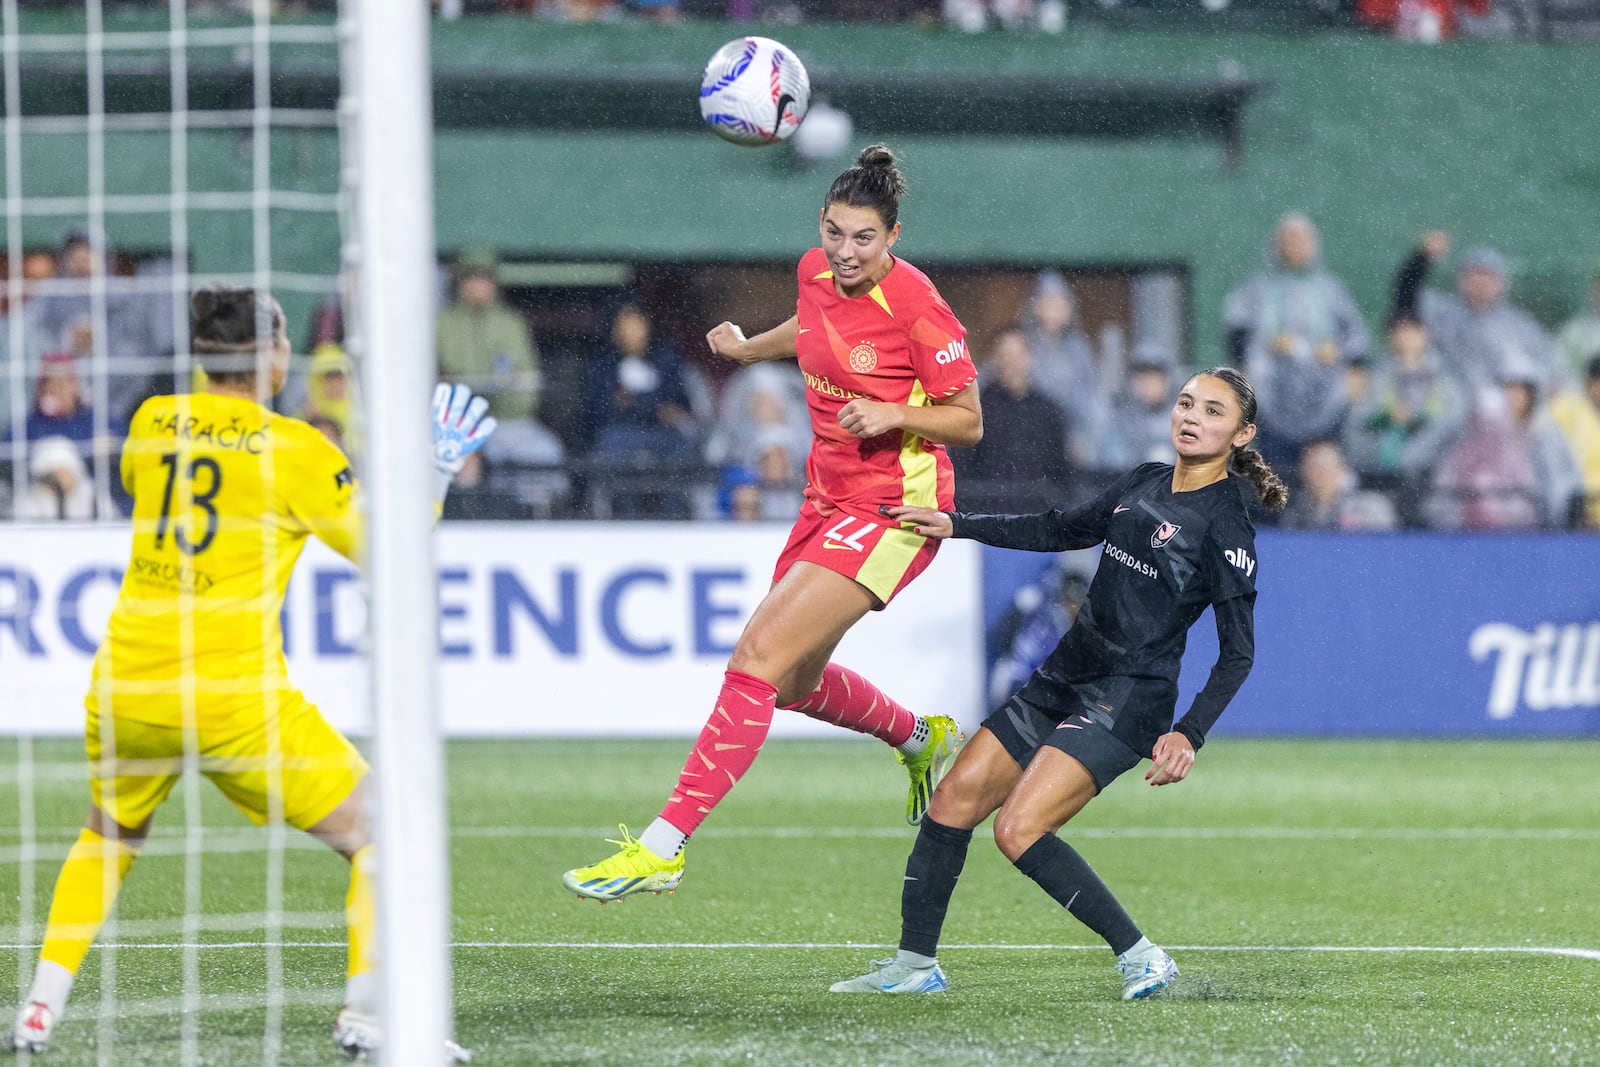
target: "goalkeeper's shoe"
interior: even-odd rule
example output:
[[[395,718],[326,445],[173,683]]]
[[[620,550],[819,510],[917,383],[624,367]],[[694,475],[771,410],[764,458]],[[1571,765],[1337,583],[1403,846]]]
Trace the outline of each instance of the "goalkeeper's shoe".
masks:
[[[1136,953],[1131,951],[1118,959],[1116,966],[1122,980],[1122,1000],[1143,1000],[1170,984],[1179,976],[1175,961],[1163,950],[1153,945],[1142,952]]]
[[[339,1050],[351,1059],[363,1059],[376,1053],[381,1046],[381,1032],[378,1018],[345,1005],[336,1018],[333,1033],[334,1041]]]
[[[365,1060],[377,1055],[382,1043],[379,1021],[374,1017],[345,1004],[337,1017],[334,1026],[334,1041],[339,1050],[349,1059]],[[471,1058],[471,1052],[447,1039],[444,1043],[444,1064],[466,1064]]]
[[[930,731],[922,752],[909,756],[897,752],[897,757],[907,770],[910,780],[905,820],[911,825],[919,825],[928,808],[934,790],[965,739],[964,735],[955,721],[945,716],[928,716],[925,720]]]
[[[47,1049],[56,1021],[54,1015],[46,1004],[36,1001],[27,1004],[20,1008],[11,1035],[10,1048],[15,1052],[42,1053]]]
[[[892,958],[873,962],[874,970],[866,975],[833,984],[830,988],[831,992],[892,993],[933,993],[945,991],[948,987],[947,979],[937,962],[926,968],[916,968],[898,962]]]
[[[620,851],[592,865],[568,871],[563,876],[563,885],[580,896],[605,902],[642,892],[662,893],[676,890],[683,875],[685,849],[671,859],[661,858],[628,833],[626,826],[620,826],[622,840],[608,839],[611,843],[621,846]]]

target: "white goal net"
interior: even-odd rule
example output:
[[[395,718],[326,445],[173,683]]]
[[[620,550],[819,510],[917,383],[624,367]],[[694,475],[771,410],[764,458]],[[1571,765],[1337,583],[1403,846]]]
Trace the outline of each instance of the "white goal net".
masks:
[[[191,353],[189,293],[208,285],[270,293],[282,304],[293,360],[275,411],[308,420],[349,454],[369,522],[364,576],[320,545],[307,548],[280,617],[291,679],[372,761],[381,961],[374,1003],[383,1006],[387,1063],[438,1062],[450,1015],[441,762],[433,714],[433,602],[422,423],[432,371],[433,264],[425,5],[353,0],[280,16],[268,0],[233,5],[0,0],[6,250],[0,299],[0,817],[0,903],[0,975],[8,1006],[29,998],[58,874],[74,855],[89,799],[84,733],[91,666],[129,560],[132,500],[121,480],[124,443],[141,400],[204,388]],[[103,887],[118,900],[84,958],[50,1042],[52,1062],[300,1063],[327,1060],[329,1030],[345,989],[347,866],[332,849],[276,819],[256,828],[196,771],[211,769],[192,745],[118,896],[113,873]],[[370,603],[361,632],[329,632],[329,599]],[[346,669],[297,670],[306,647],[333,642],[349,652]],[[178,488],[175,509],[192,517],[210,513],[203,477]],[[268,793],[282,784],[282,753],[267,753]],[[368,352],[383,352],[383,376],[364,374]]]

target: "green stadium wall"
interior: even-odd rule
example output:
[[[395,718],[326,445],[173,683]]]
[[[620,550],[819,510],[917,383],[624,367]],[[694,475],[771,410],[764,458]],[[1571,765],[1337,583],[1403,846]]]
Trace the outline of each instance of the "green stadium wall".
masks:
[[[620,71],[681,67],[690,111],[699,70],[715,46],[745,30],[779,36],[804,58],[819,84],[835,71],[991,77],[1065,75],[1118,80],[1246,78],[1274,83],[1245,109],[1242,163],[1230,171],[1217,141],[1197,136],[1138,140],[899,136],[857,113],[855,142],[886,139],[903,158],[914,189],[903,210],[902,252],[917,263],[1185,264],[1192,281],[1194,361],[1219,357],[1219,308],[1227,290],[1260,265],[1274,219],[1288,209],[1308,212],[1322,228],[1327,262],[1347,280],[1371,323],[1382,322],[1394,266],[1426,228],[1448,229],[1460,247],[1491,243],[1508,256],[1515,296],[1552,326],[1584,302],[1600,252],[1600,131],[1592,117],[1600,79],[1593,48],[1581,44],[1465,41],[1426,46],[1355,33],[1301,35],[1149,31],[1074,23],[1062,37],[996,33],[974,36],[911,27],[675,25],[560,26],[522,18],[485,17],[434,25],[435,70],[533,71],[601,66]],[[438,241],[443,251],[488,244],[517,259],[774,261],[790,259],[814,240],[818,199],[843,160],[807,170],[787,149],[738,149],[704,132],[560,131],[440,129],[436,139]],[[329,131],[280,130],[274,135],[272,172],[281,188],[327,193],[336,186],[336,137]],[[328,272],[338,264],[338,230],[321,217],[279,210],[272,218],[273,262],[281,271]],[[83,193],[85,153],[82,137],[31,135],[23,139],[23,189],[30,196]],[[113,192],[157,192],[171,180],[166,135],[142,132],[107,139],[108,183]],[[248,270],[251,253],[249,212],[191,214],[196,271]],[[229,132],[190,134],[190,188],[248,189],[252,167],[247,141]],[[168,218],[158,214],[113,218],[109,236],[124,248],[164,247]],[[28,217],[24,237],[29,245],[53,243],[69,219]],[[166,18],[113,9],[106,28],[155,28]],[[61,30],[71,19],[39,13],[24,28]],[[281,45],[274,60],[300,59],[295,46]]]

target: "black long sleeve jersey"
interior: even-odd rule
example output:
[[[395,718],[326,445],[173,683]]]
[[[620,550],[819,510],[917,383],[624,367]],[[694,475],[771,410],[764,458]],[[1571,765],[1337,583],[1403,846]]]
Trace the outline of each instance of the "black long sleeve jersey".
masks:
[[[1043,711],[1095,717],[1136,750],[1148,754],[1159,736],[1175,727],[1197,748],[1250,672],[1254,654],[1253,617],[1257,570],[1254,529],[1244,502],[1249,483],[1235,474],[1196,491],[1172,492],[1173,465],[1151,462],[1124,475],[1086,506],[1072,511],[1053,510],[1033,515],[953,514],[954,535],[1001,547],[1047,552],[1106,545],[1086,598],[1073,626],[1018,694]],[[1173,727],[1179,673],[1188,631],[1209,604],[1214,610],[1221,651],[1206,684],[1182,719]]]

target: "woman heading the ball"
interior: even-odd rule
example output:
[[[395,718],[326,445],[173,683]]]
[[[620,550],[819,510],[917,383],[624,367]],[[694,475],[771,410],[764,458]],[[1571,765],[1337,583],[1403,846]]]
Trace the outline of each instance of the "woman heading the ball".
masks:
[[[896,507],[953,507],[953,473],[944,445],[971,446],[983,435],[976,374],[966,349],[964,328],[926,275],[890,252],[900,235],[898,210],[905,183],[888,148],[873,144],[831,184],[820,214],[821,243],[799,261],[797,315],[748,340],[737,325],[724,321],[706,335],[712,352],[745,365],[796,356],[805,378],[813,432],[804,505],[777,562],[772,585],[735,645],[715,705],[663,810],[638,839],[623,832],[620,851],[598,863],[566,872],[563,884],[583,897],[607,901],[639,892],[675,889],[682,877],[686,841],[753,763],[778,707],[881,738],[894,748],[911,777],[906,816],[915,826],[962,736],[951,718],[914,715],[857,674],[830,660],[841,638],[869,611],[880,610],[933,560],[939,541],[903,526],[893,517]]]
[[[1149,757],[1146,781],[1157,787],[1185,780],[1208,733],[1252,668],[1257,559],[1245,495],[1250,486],[1266,508],[1280,509],[1288,499],[1284,485],[1250,444],[1256,433],[1256,397],[1247,379],[1229,367],[1195,373],[1182,388],[1171,415],[1175,465],[1152,463],[1135,468],[1081,509],[1029,515],[966,515],[908,506],[890,512],[930,538],[963,537],[1006,548],[1051,552],[1105,545],[1085,603],[1071,628],[1026,684],[983,723],[935,792],[905,869],[899,951],[864,976],[832,985],[834,992],[938,992],[948,985],[935,951],[974,828],[996,811],[993,834],[1002,853],[1075,917],[1104,939],[1116,955],[1124,1000],[1143,999],[1178,977],[1172,957],[1147,939],[1090,865],[1056,833],[1114,779]],[[1218,659],[1187,713],[1174,724],[1178,674],[1189,630],[1209,605],[1214,611],[1220,646]]]

